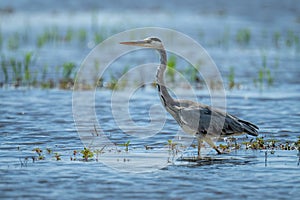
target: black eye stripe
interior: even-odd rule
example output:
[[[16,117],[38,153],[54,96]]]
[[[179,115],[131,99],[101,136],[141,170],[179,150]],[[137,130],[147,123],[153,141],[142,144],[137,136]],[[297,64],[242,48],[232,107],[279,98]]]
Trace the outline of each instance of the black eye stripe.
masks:
[[[161,40],[157,38],[149,38],[154,41],[161,42]]]

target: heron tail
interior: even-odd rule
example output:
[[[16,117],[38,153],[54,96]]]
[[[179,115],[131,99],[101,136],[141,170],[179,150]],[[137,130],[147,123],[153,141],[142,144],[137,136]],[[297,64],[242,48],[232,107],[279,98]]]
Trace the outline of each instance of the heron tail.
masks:
[[[239,119],[238,121],[242,124],[245,132],[250,135],[254,136],[258,136],[258,130],[259,128],[255,125],[247,121],[241,120]]]

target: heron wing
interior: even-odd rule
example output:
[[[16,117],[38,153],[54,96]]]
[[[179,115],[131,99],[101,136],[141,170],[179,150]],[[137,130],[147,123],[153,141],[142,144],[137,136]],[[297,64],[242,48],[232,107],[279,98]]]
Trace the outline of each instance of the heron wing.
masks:
[[[258,127],[251,123],[243,120],[241,120],[234,116],[217,109],[212,109],[211,107],[201,104],[196,105],[192,104],[193,105],[183,107],[182,105],[178,111],[178,118],[179,116],[181,126],[188,127],[189,129],[199,133],[205,134],[209,133],[224,136],[228,136],[232,135],[245,133],[256,136],[258,135],[258,130],[257,132]]]

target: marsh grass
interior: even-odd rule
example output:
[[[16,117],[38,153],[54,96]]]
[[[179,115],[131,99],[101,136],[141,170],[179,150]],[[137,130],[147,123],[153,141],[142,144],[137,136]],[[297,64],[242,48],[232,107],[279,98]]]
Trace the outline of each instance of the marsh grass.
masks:
[[[278,48],[280,47],[280,42],[281,36],[280,32],[277,31],[273,33],[273,41],[274,45]]]
[[[81,28],[81,30],[80,28],[77,35],[79,36],[77,36],[79,41],[82,43],[86,42],[87,38],[87,31],[85,29]]]
[[[32,84],[32,75],[30,71],[30,68],[34,61],[33,58],[33,53],[31,52],[27,52],[24,57],[24,64],[23,62],[24,68],[24,79],[26,84],[28,85]]]
[[[229,85],[229,89],[233,89],[235,86],[235,74],[234,67],[230,67],[229,69],[228,82],[229,82],[228,85]]]
[[[15,32],[17,33],[12,34],[8,39],[7,46],[8,50],[12,50],[10,51],[17,50],[19,48],[20,44],[20,37],[19,33]]]
[[[0,26],[0,51],[2,49],[3,43],[3,36],[2,31]]]
[[[225,27],[225,28],[221,37],[218,41],[218,43],[217,41],[218,45],[224,48],[228,48],[229,47],[230,37],[230,29],[229,27]]]
[[[239,29],[236,34],[236,40],[239,44],[244,45],[248,45],[251,39],[251,33],[250,29],[246,28],[242,28],[244,29]]]
[[[1,57],[1,68],[3,73],[4,79],[4,83],[7,84],[8,84],[9,78],[8,72],[8,68],[5,57],[4,56],[3,54]]]
[[[62,79],[61,79],[59,84],[59,88],[64,89],[71,89],[73,87],[74,83],[74,70],[76,67],[77,66],[73,63],[71,62],[67,62],[62,65]]]
[[[121,82],[120,83],[119,79],[128,72],[129,68],[129,66],[125,66],[121,72],[119,73],[114,72],[110,72],[110,80],[106,85],[105,83],[104,87],[111,90],[120,90],[125,88],[128,84],[128,80],[124,79],[123,78]],[[104,81],[102,80],[97,80],[97,85],[102,83]]]
[[[274,78],[270,68],[267,65],[267,57],[265,53],[263,53],[262,56],[262,67],[259,69],[258,73],[258,77],[254,79],[254,83],[256,87],[257,86],[262,90],[266,84],[268,88],[269,87],[272,86],[274,82]],[[275,63],[275,69],[278,64]]]

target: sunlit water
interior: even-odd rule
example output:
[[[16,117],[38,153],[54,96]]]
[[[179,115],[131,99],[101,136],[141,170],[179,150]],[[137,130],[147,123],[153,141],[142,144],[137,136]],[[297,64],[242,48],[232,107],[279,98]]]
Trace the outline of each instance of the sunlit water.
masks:
[[[73,150],[83,150],[84,145],[77,133],[72,111],[72,91],[34,89],[25,87],[16,89],[6,87],[0,90],[0,197],[7,199],[53,199],[64,198],[81,199],[85,198],[100,199],[158,199],[162,198],[185,199],[258,199],[264,198],[289,199],[296,199],[300,196],[299,153],[295,150],[288,151],[276,150],[274,154],[268,151],[238,150],[220,156],[208,150],[205,155],[211,159],[198,162],[172,159],[172,155],[164,160],[163,168],[152,168],[143,173],[136,173],[127,167],[124,173],[102,163],[102,155],[87,162],[83,161],[79,153],[74,162]],[[283,143],[287,141],[296,141],[300,135],[300,126],[299,49],[295,47],[288,48],[282,43],[279,49],[274,48],[270,39],[272,32],[290,29],[299,34],[299,23],[296,14],[299,6],[291,4],[276,4],[266,8],[266,12],[251,12],[234,5],[224,7],[225,14],[214,5],[203,4],[199,10],[194,6],[186,6],[178,15],[178,20],[173,20],[177,15],[172,14],[175,8],[166,4],[156,12],[151,12],[157,6],[150,3],[148,12],[135,12],[129,8],[121,18],[117,12],[111,12],[116,6],[103,4],[103,12],[98,13],[99,25],[120,30],[143,26],[161,26],[180,30],[197,40],[204,46],[215,61],[220,70],[226,86],[227,77],[230,66],[235,66],[236,81],[241,84],[241,89],[227,90],[227,111],[243,119],[248,120],[258,125],[260,129],[260,135],[268,139],[275,139]],[[134,152],[145,153],[158,149],[166,150],[168,141],[180,130],[171,116],[163,111],[155,89],[150,86],[137,91],[129,105],[129,110],[133,121],[142,126],[150,123],[149,110],[153,104],[162,111],[156,113],[156,117],[167,118],[159,134],[148,133],[150,137],[142,138],[135,138],[119,129],[111,111],[111,91],[97,89],[95,97],[95,106],[97,118],[105,135],[116,144],[122,144],[130,140],[129,152],[125,152],[124,146],[116,146],[130,160],[118,160],[118,164],[127,166],[135,161]],[[53,9],[59,13],[37,12],[30,13],[23,11],[27,6],[32,8],[21,0],[19,5],[13,5],[17,12],[1,17],[1,26],[4,35],[19,31],[24,31],[29,27],[33,35],[54,24],[63,27],[70,26],[70,19],[76,19],[75,27],[91,26],[92,11],[85,12],[94,7],[90,2],[83,8],[79,5],[74,7],[83,9],[75,13],[62,11],[54,5]],[[70,60],[80,63],[95,44],[72,44],[72,47],[54,46],[49,45],[39,50],[37,64],[47,62],[51,66]],[[238,28],[252,27],[252,42],[246,47],[242,47],[233,42],[222,46],[216,42],[217,35],[229,27],[233,34]],[[271,87],[264,84],[262,88],[254,86],[253,80],[262,66],[262,54],[267,55],[267,61],[274,77],[274,83]],[[204,88],[196,92],[199,101],[210,104],[210,97]],[[22,46],[18,52],[9,52],[3,47],[3,52],[13,55],[29,50],[36,49],[34,40],[32,45]],[[191,90],[173,89],[183,97],[189,99],[193,98]],[[33,148],[42,148],[46,160],[32,160],[38,156]],[[131,57],[126,65],[140,64],[141,58]],[[154,62],[157,57],[147,51],[143,56],[149,56],[146,60]],[[196,155],[196,148],[187,148],[188,156]],[[282,18],[274,18],[272,12],[281,13]],[[250,4],[250,8],[260,9],[262,5]],[[60,153],[61,161],[56,161],[54,153]],[[49,148],[54,152],[48,155],[45,148]],[[49,71],[51,77],[55,77],[55,71]],[[239,142],[252,139],[243,137]],[[153,150],[144,149],[148,144]],[[9,3],[1,2],[4,7]],[[30,41],[36,36],[29,36]],[[161,125],[159,120],[153,122]],[[124,15],[128,23],[124,23]],[[200,37],[202,31],[205,37]],[[136,1],[136,7],[140,7]],[[25,18],[27,22],[21,21]]]

